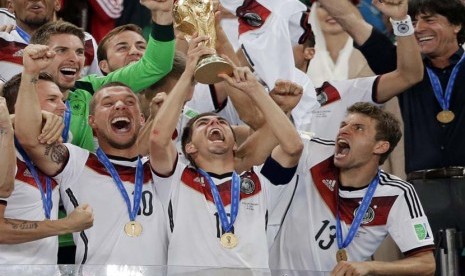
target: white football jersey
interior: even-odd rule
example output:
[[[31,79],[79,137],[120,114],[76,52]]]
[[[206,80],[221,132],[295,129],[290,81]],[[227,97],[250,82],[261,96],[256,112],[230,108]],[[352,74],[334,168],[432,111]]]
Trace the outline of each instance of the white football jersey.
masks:
[[[94,154],[73,145],[65,144],[70,152],[69,160],[62,172],[54,178],[60,185],[60,190],[64,206],[68,214],[79,204],[87,203],[93,208],[94,222],[92,227],[80,233],[75,233],[73,237],[77,248],[76,253],[76,264],[96,264],[141,265],[166,265],[167,234],[164,215],[160,201],[153,188],[153,182],[148,161],[144,163],[144,175],[140,209],[136,219],[142,226],[142,234],[137,237],[130,237],[124,231],[124,225],[130,221],[126,203],[113,179],[105,167]],[[137,160],[117,159],[108,157],[119,174],[130,200],[131,209],[133,205],[135,176]]]
[[[372,77],[360,78],[345,80],[325,82],[320,88],[316,89],[321,107],[313,110],[310,131],[314,133],[318,137],[323,139],[334,140],[339,129],[340,123],[346,115],[347,108],[357,102],[367,102],[374,103],[373,96],[376,93],[378,76],[374,76]]]
[[[169,237],[170,241],[168,252],[168,265],[176,266],[229,267],[268,268],[268,250],[266,236],[266,223],[268,206],[273,204],[268,196],[268,188],[271,184],[269,180],[260,174],[261,167],[254,167],[253,171],[246,172],[241,175],[241,188],[238,214],[233,227],[233,232],[239,243],[233,248],[224,248],[219,241],[223,231],[219,217],[208,182],[195,169],[185,165],[178,161],[175,170],[171,176],[167,177],[154,176],[155,187],[168,214]],[[219,176],[211,175],[214,182],[216,184],[227,214],[229,215],[231,207],[231,174]]]
[[[4,217],[13,219],[35,221],[42,221],[46,219],[42,201],[41,194],[33,177],[26,165],[19,154],[17,154],[17,172],[15,178],[14,189],[10,197],[4,199],[0,198],[0,201],[7,202]],[[54,236],[33,241],[17,244],[0,244],[0,264],[57,264],[58,240],[58,236]],[[58,219],[59,192],[57,182],[51,179],[52,189],[52,203],[53,205],[50,216],[51,221]],[[43,191],[46,192],[45,175],[37,171],[41,182]]]
[[[298,173],[299,179],[294,197],[277,237],[270,251],[270,267],[276,269],[330,271],[336,266],[336,253],[338,249],[336,234],[336,197],[338,192],[343,239],[345,239],[355,214],[366,192],[367,187],[356,189],[342,188],[338,189],[338,170],[333,163],[333,146],[323,145],[317,138],[305,144],[305,151],[299,164]],[[365,261],[369,259],[389,232],[402,252],[407,255],[427,250],[432,250],[434,246],[433,236],[427,219],[420,202],[412,185],[394,176],[381,171],[380,180],[370,205],[354,238],[346,249],[349,261]]]

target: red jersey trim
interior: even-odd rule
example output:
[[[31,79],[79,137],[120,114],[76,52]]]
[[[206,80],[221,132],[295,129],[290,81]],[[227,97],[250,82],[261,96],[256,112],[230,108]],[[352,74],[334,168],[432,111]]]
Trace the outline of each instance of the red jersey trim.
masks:
[[[15,177],[15,179],[25,183],[37,189],[37,185],[34,178],[27,167],[26,163],[17,158],[17,173]],[[39,170],[37,169],[38,176],[42,186],[43,191],[46,191],[46,178],[47,176]],[[49,178],[51,179],[52,190],[56,188],[58,184],[53,178]]]
[[[107,170],[104,165],[100,162],[95,154],[89,154],[89,157],[86,163],[86,167],[92,170],[98,174],[107,176],[111,177],[111,174]],[[135,179],[136,167],[130,167],[113,164],[120,177],[123,182],[130,182],[131,184],[135,184]],[[150,164],[151,163],[147,162],[143,165],[144,171],[144,175],[143,184],[149,184],[152,178]]]
[[[181,180],[183,184],[204,195],[207,200],[214,203],[213,195],[212,195],[210,187],[206,179],[198,173],[195,169],[190,167],[186,167],[182,173]],[[261,184],[257,175],[253,172],[247,172],[241,175],[241,179],[248,178],[252,180],[255,184],[255,188],[253,192],[249,194],[246,194],[242,192],[240,194],[240,200],[254,196],[262,191]],[[229,180],[217,185],[218,191],[221,197],[224,206],[231,204],[231,180]]]

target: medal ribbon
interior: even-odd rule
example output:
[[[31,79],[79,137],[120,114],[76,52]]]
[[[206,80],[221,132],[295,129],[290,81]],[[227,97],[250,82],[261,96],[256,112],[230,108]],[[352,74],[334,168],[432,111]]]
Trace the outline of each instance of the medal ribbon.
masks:
[[[350,244],[354,237],[360,225],[367,210],[370,205],[377,186],[379,182],[380,173],[378,169],[377,175],[371,182],[368,187],[365,196],[364,196],[352,223],[349,229],[348,234],[345,240],[343,241],[341,224],[340,220],[339,211],[339,201],[337,200],[336,227],[336,232],[338,248],[341,249],[346,248]],[[338,193],[336,198],[340,199]],[[339,193],[339,189],[337,191]]]
[[[122,196],[126,203],[130,220],[131,221],[135,221],[137,214],[139,210],[142,192],[143,172],[143,166],[140,158],[138,158],[136,172],[135,186],[134,195],[133,207],[131,211],[131,206],[129,197],[120,178],[118,173],[113,165],[103,151],[99,147],[96,152],[98,159],[105,167],[109,172],[112,177]]]
[[[231,196],[231,208],[230,221],[229,221],[222,201],[218,190],[215,184],[211,178],[208,173],[201,169],[198,169],[198,172],[206,179],[210,186],[214,201],[216,207],[218,212],[222,227],[225,232],[230,232],[231,228],[232,228],[238,213],[240,194],[240,177],[234,170],[232,175]]]
[[[71,113],[69,101],[67,100],[65,103],[65,104],[67,108],[64,113],[64,128],[62,132],[62,136],[63,140],[64,143],[68,142],[68,140],[70,125]]]
[[[427,67],[426,68],[433,90],[434,94],[440,105],[443,110],[449,110],[451,96],[453,87],[459,70],[465,59],[465,52],[461,58],[458,62],[453,68],[447,84],[445,93],[444,93],[439,79],[432,69]]]
[[[40,192],[43,205],[44,213],[46,218],[50,220],[51,211],[53,206],[52,197],[52,188],[51,181],[50,177],[46,176],[46,191],[44,192],[43,188],[36,169],[32,162],[22,147],[19,142],[15,136],[14,140],[16,148],[21,156],[24,160],[28,169],[32,175],[37,186]]]
[[[24,41],[29,44],[30,40],[30,35],[23,30],[18,26],[15,27],[15,28],[17,32]]]

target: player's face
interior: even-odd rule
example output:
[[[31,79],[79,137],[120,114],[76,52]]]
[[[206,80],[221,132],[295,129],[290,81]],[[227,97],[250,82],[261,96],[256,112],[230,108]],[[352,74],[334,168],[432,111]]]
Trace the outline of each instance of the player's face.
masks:
[[[192,153],[188,150],[191,143],[195,148],[195,151],[200,154],[211,155],[221,155],[232,152],[235,146],[234,136],[231,128],[227,120],[218,116],[205,116],[196,120],[193,126],[191,142],[187,144],[187,153]]]
[[[132,147],[135,143],[140,129],[144,121],[136,95],[128,87],[117,86],[105,88],[97,93],[96,100],[95,113],[89,116],[89,122],[96,134],[100,145],[108,145],[116,149],[126,149]]]
[[[56,53],[55,57],[50,65],[44,70],[52,75],[55,81],[62,91],[63,92],[73,87],[77,79],[80,79],[80,72],[84,65],[85,59],[85,52],[83,42],[76,36],[68,34],[60,34],[56,35],[52,35],[48,44],[49,48]]]
[[[332,16],[330,16],[328,12],[322,7],[318,4],[317,13],[317,19],[321,29],[322,33],[331,34],[335,34],[342,33],[343,31],[342,27],[336,21]]]
[[[424,54],[432,58],[445,56],[448,57],[458,49],[457,35],[462,27],[460,26],[452,25],[446,17],[438,14],[418,14],[413,22],[415,29],[415,35],[421,51]]]
[[[55,12],[59,10],[61,5],[59,0],[34,0],[10,0],[12,10],[13,10],[17,20],[25,25],[35,28],[39,27],[46,23],[50,22],[54,17]]]
[[[375,141],[376,131],[376,121],[373,119],[365,115],[356,113],[351,113],[342,121],[336,139],[336,143],[334,159],[335,166],[343,170],[347,170],[361,167],[371,162],[376,162],[378,165],[378,156],[381,147],[385,141]]]
[[[136,32],[127,30],[123,32],[116,35],[112,38],[107,41],[107,45],[106,49],[107,53],[107,59],[100,62],[100,69],[106,73],[109,73],[125,66],[132,63],[136,62],[140,60],[146,49],[147,44],[145,40],[141,35]]]
[[[36,83],[36,88],[38,96],[41,109],[49,112],[59,116],[63,116],[65,109],[66,111],[66,106],[64,103],[64,98],[63,94],[55,83],[50,81],[40,80]]]

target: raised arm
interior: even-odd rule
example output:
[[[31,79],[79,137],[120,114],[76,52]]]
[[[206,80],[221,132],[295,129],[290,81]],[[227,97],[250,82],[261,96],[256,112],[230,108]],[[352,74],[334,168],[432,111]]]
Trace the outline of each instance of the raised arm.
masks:
[[[269,125],[265,124],[256,131],[248,135],[248,138],[239,147],[235,154],[237,171],[242,171],[250,169],[250,167],[263,164],[270,155],[272,151],[279,143]],[[299,102],[302,96],[303,88],[296,83],[286,80],[279,80],[275,83],[275,87],[271,90],[269,94],[273,100],[287,116],[290,119],[292,111]]]
[[[175,50],[175,45],[172,12],[173,0],[140,0],[141,4],[145,6],[151,11],[153,24],[152,25],[152,32],[149,37],[147,48],[142,57],[138,62],[126,66],[108,74],[107,76],[101,77],[93,75],[88,76],[76,82],[76,88],[81,88],[91,92],[96,91],[102,86],[107,83],[114,82],[121,82],[129,86],[136,93],[146,88],[155,83],[171,71],[172,67]],[[93,85],[91,90],[89,87],[89,82]]]
[[[14,133],[11,122],[8,110],[6,104],[5,98],[0,97],[0,164],[0,198],[4,198],[9,197],[13,190],[14,185],[16,158],[14,144]]]
[[[328,12],[342,27],[354,40],[358,45],[364,44],[368,39],[371,34],[373,27],[368,23],[364,20],[357,7],[352,4],[349,0],[319,0],[319,2]],[[372,1],[377,2],[378,0]]]
[[[217,99],[221,102],[229,98],[236,109],[241,120],[253,129],[255,130],[261,127],[265,122],[262,114],[258,108],[253,103],[247,95],[238,91],[235,87],[228,85],[224,82],[219,82],[221,83],[215,84]],[[228,61],[234,65],[239,66],[240,62],[220,23],[220,13],[216,13],[216,25],[217,43],[216,45],[218,54],[220,54],[224,57],[227,57]]]
[[[200,37],[194,37],[189,44],[185,70],[159,110],[153,121],[150,137],[150,161],[153,170],[159,174],[164,175],[169,174],[172,170],[177,157],[177,153],[175,145],[172,139],[172,135],[177,125],[184,103],[189,92],[188,88],[192,85],[195,67],[198,61],[201,56],[214,53],[214,50],[202,45],[202,42],[208,40],[208,37],[204,36]]]
[[[48,175],[56,175],[64,166],[68,159],[69,153],[67,149],[64,145],[59,143],[47,144],[41,144],[38,139],[42,128],[42,120],[41,109],[38,98],[35,85],[38,80],[39,73],[51,62],[54,57],[55,53],[49,50],[48,46],[42,45],[34,45],[30,44],[24,49],[23,58],[24,69],[22,73],[21,82],[15,106],[15,133],[20,143],[35,165],[43,172]]]
[[[335,276],[340,275],[434,275],[435,269],[435,262],[432,250],[427,252],[421,252],[400,260],[389,262],[374,261],[362,262],[339,262],[330,274]]]
[[[4,217],[6,206],[1,204],[0,205],[0,244],[15,244],[27,242],[53,236],[82,231],[89,228],[93,225],[93,216],[92,209],[86,204],[76,207],[76,209],[66,217],[61,219],[55,220],[31,221],[13,219]]]
[[[221,77],[226,80],[228,84],[247,94],[252,99],[254,103],[260,110],[265,118],[266,122],[265,126],[269,128],[278,141],[279,144],[273,150],[271,154],[272,158],[282,166],[288,168],[296,166],[298,162],[303,149],[303,145],[298,133],[286,115],[271,98],[248,67],[244,67],[242,68],[236,68],[232,77],[222,74]],[[267,139],[267,137],[262,138]]]
[[[397,39],[397,67],[394,71],[381,75],[377,88],[376,101],[382,103],[403,92],[410,87],[423,79],[424,69],[419,47],[414,36],[413,27],[407,13],[408,9],[408,0],[397,0],[390,2],[384,2],[380,3],[375,1],[376,7],[392,20],[400,22],[402,21],[403,30],[405,33],[398,32]],[[408,31],[406,31],[405,26],[409,27]]]

